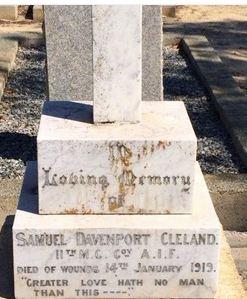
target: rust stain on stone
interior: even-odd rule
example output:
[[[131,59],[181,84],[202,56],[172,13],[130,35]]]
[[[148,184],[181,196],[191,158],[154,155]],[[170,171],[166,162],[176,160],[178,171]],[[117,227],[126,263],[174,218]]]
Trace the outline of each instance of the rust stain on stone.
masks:
[[[127,146],[120,142],[114,142],[109,145],[109,153],[110,151],[109,159],[111,162],[113,166],[118,164],[119,160],[123,166],[127,166],[127,167],[131,165],[131,161],[130,160],[132,156],[132,152],[130,148],[127,147]]]
[[[132,153],[130,149],[125,146],[121,147],[125,149],[124,150],[122,154],[121,152],[121,160],[125,167],[126,166],[130,166],[131,162],[130,160],[132,156]]]
[[[167,147],[171,145],[171,142],[167,141],[159,141],[157,145],[157,148],[160,149],[164,149],[165,151],[166,147]]]
[[[78,214],[79,213],[78,209],[72,208],[70,209],[66,209],[64,210],[64,214],[70,214],[68,215]]]
[[[148,153],[148,147],[145,145],[143,145],[143,154],[145,157]]]
[[[93,214],[91,209],[87,209],[89,210],[85,210],[82,214],[86,215],[87,214]]]
[[[133,155],[131,149],[125,144],[121,142],[112,142],[109,146],[109,161],[110,161],[114,171],[114,175],[116,179],[118,186],[118,192],[117,196],[112,196],[108,201],[109,211],[113,211],[121,207],[123,207],[126,195],[130,192],[133,194],[135,187],[134,181],[136,178],[131,169],[132,162],[131,159]]]
[[[110,212],[111,212],[119,208],[118,204],[116,203],[118,202],[109,202],[109,208]]]
[[[102,202],[100,203],[105,203],[106,195],[106,191],[103,191],[103,193],[100,201]]]
[[[86,209],[84,205],[82,205],[82,210],[81,214],[93,214],[91,209]]]
[[[185,187],[181,189],[181,192],[189,193],[190,189],[190,187],[187,188]]]
[[[132,205],[128,206],[127,210],[128,208],[128,212],[133,213],[135,210],[133,203]]]
[[[119,193],[121,194],[125,194],[125,188],[124,183],[120,182],[119,183]]]

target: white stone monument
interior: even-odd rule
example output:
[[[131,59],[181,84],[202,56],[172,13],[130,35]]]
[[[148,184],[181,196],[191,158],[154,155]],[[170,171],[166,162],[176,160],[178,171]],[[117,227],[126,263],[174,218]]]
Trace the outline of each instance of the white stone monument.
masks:
[[[93,85],[94,109],[93,114],[95,123],[124,122],[139,122],[141,117],[141,99],[142,95],[141,82],[141,72],[142,66],[141,53],[142,45],[141,41],[142,25],[142,11],[138,5],[125,5],[120,8],[117,4],[109,6],[93,6],[92,12],[93,28]]]
[[[93,25],[94,85],[95,95],[94,102],[47,102],[44,106],[38,137],[38,165],[32,162],[28,165],[13,228],[15,295],[17,299],[52,297],[61,298],[211,298],[216,296],[221,227],[216,215],[199,166],[196,161],[196,138],[182,102],[141,102],[140,40],[141,32],[141,6],[94,6],[92,19]],[[126,53],[118,61],[116,53]],[[122,34],[115,34],[116,27]]]

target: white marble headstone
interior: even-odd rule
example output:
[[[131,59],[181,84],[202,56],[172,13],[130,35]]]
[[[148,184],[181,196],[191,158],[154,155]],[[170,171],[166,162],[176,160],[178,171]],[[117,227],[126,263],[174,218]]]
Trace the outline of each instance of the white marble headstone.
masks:
[[[142,10],[141,5],[102,5],[92,7],[93,23],[93,86],[94,108],[94,123],[122,122],[139,122],[141,117],[141,99],[142,95],[141,82],[141,51],[142,45],[141,41],[142,31]]]

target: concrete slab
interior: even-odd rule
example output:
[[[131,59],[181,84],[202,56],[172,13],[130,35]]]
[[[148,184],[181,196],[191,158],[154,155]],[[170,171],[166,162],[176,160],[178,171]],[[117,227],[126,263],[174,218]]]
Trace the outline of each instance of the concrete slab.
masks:
[[[233,258],[239,274],[242,280],[242,282],[246,291],[247,291],[247,232],[227,231],[225,231],[225,235],[229,244],[231,248],[231,253]]]
[[[0,8],[0,19],[12,20],[16,20],[18,16],[18,6],[16,5],[11,5],[9,6],[5,5],[1,5]]]
[[[242,273],[245,271],[247,274],[247,247],[243,247],[245,248],[231,248],[231,251],[234,261],[239,272]]]
[[[247,248],[247,231],[243,232],[233,231],[225,231],[225,234],[228,242],[231,248]],[[247,271],[247,268],[246,269]]]
[[[235,298],[242,299],[246,299],[246,293],[244,289],[243,285],[239,276],[233,259],[231,255],[231,250],[224,235],[222,233],[222,241],[221,254],[220,265],[219,286],[219,290],[216,299],[237,299]]]
[[[16,55],[18,48],[18,42],[7,37],[0,36],[0,61],[2,61],[10,63],[10,65],[12,64],[16,56]]]
[[[222,120],[232,139],[235,147],[244,164],[247,166],[247,99],[245,94],[239,87],[215,51],[210,44],[205,36],[186,36],[182,41],[181,46],[183,50],[187,55],[194,68],[208,92],[216,107]]]
[[[227,230],[243,231],[247,231],[247,217],[246,219],[247,211],[246,199],[247,197],[247,174],[223,174],[211,175],[208,174],[204,176],[208,187],[216,210],[224,229]]]
[[[242,90],[243,89],[247,93],[247,50],[246,46],[247,40],[246,30],[247,18],[247,6],[235,5],[236,6],[228,5],[197,5],[191,6],[187,5],[176,7],[176,18],[164,18],[165,23],[164,28],[165,33],[164,38],[169,39],[170,35],[186,33],[186,35],[205,35],[212,45]]]

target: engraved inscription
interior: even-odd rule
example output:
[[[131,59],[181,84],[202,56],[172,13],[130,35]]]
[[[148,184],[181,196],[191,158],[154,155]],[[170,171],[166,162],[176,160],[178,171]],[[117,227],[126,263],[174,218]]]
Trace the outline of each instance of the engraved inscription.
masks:
[[[101,187],[102,191],[105,191],[106,189],[109,185],[109,183],[106,176],[102,175],[104,176],[97,177],[93,175],[81,175],[83,174],[75,175],[73,172],[68,175],[61,174],[63,175],[59,176],[56,174],[50,174],[51,168],[50,166],[48,169],[42,168],[44,172],[45,176],[44,177],[44,182],[42,186],[43,188],[47,186],[55,186],[68,184],[75,185],[79,184],[82,185],[90,185],[90,186],[99,184]],[[80,170],[80,174],[84,171]]]
[[[163,230],[154,232],[143,231],[143,233],[113,232],[105,231],[96,233],[83,230],[74,230],[73,232],[53,233],[37,233],[19,232],[15,234],[15,244],[24,252],[25,247],[33,248],[32,252],[33,258],[31,264],[27,264],[28,256],[18,260],[15,266],[15,273],[20,285],[27,293],[29,298],[37,297],[78,298],[90,297],[109,298],[136,298],[142,293],[151,295],[149,291],[157,298],[161,298],[160,294],[165,290],[177,288],[183,296],[186,289],[201,288],[208,288],[211,282],[217,275],[217,266],[214,259],[205,261],[209,249],[218,246],[218,236],[213,233],[199,233],[172,232]],[[33,261],[39,262],[32,266]]]
[[[44,172],[44,181],[42,185],[43,189],[47,186],[56,186],[68,184],[75,185],[86,185],[93,186],[100,185],[102,190],[105,191],[109,185],[109,181],[106,175],[99,176],[92,175],[85,175],[79,174],[77,175],[72,172],[67,175],[64,174],[60,175],[51,172],[51,167],[47,169],[43,168],[42,169]],[[185,187],[183,190],[184,192],[188,192],[190,188],[191,182],[190,176],[178,176],[151,176],[153,175],[146,176],[142,176],[138,177],[134,174],[132,170],[123,170],[122,174],[118,176],[119,183],[125,186],[133,186],[133,187],[137,184],[141,186],[146,185],[173,185],[175,186],[179,184]],[[83,173],[83,170],[80,170],[80,173]]]

